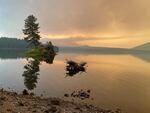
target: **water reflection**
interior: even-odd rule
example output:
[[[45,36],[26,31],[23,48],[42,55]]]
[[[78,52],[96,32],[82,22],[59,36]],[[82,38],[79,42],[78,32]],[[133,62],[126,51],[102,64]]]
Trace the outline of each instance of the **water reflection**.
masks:
[[[38,60],[32,59],[34,60],[29,60],[27,65],[24,66],[25,71],[24,72],[22,76],[24,77],[24,84],[28,90],[34,90],[32,89],[36,88],[37,81],[40,69],[39,67],[40,61]]]
[[[40,59],[36,58],[27,58],[28,62],[29,63],[25,65],[24,68],[25,70],[22,75],[24,78],[24,84],[28,90],[34,90],[32,89],[36,88],[36,86],[38,82],[38,77],[40,69],[39,65],[41,64],[39,63],[43,61],[49,64],[52,64],[55,57],[55,55],[51,54],[52,55],[44,56],[40,56]]]
[[[60,97],[67,92],[70,96],[72,92],[81,89],[85,90],[87,89],[91,89],[91,96],[95,99],[91,102],[97,105],[101,105],[104,107],[112,109],[117,107],[122,109],[126,113],[150,113],[150,92],[149,88],[150,84],[150,75],[149,77],[150,71],[149,69],[150,65],[150,55],[147,53],[131,54],[127,55],[121,54],[87,54],[89,55],[83,53],[79,54],[74,53],[72,54],[68,53],[68,54],[60,53],[55,60],[56,60],[55,65],[51,66],[45,63],[41,63],[39,64],[41,76],[37,75],[37,82],[34,82],[37,87],[34,93],[39,96],[43,91],[47,92],[43,95],[49,96],[53,96]],[[11,86],[15,89],[21,91],[25,87],[21,78],[26,78],[21,76],[23,72],[22,68],[25,64],[25,59],[21,59],[15,60],[11,58],[23,58],[19,56],[21,52],[13,50],[9,50],[0,52],[0,59],[12,59],[10,60],[4,60],[6,61],[1,60],[0,65],[0,72],[1,74],[0,79],[1,87],[8,88],[6,87]],[[73,79],[68,78],[64,78],[66,70],[66,66],[64,63],[65,58],[72,59],[76,61],[82,61],[80,60],[88,61],[88,67],[89,65],[87,76],[77,76]],[[85,99],[84,102],[90,101],[90,99]],[[73,99],[79,101],[79,99],[73,97]],[[53,62],[53,55],[51,59]],[[30,60],[34,61],[34,59],[29,59]],[[26,63],[30,64],[29,62]],[[45,57],[43,60],[44,61]],[[37,84],[38,81],[38,86]],[[66,98],[69,99],[71,98]]]
[[[0,49],[0,59],[11,59],[24,58],[25,56],[25,51],[26,53],[27,49]]]
[[[67,51],[68,50],[64,51],[65,50],[60,51],[61,52],[64,54],[64,53],[68,53],[80,54],[83,55],[81,54],[88,55],[104,55],[108,56],[113,55],[128,55],[128,54],[140,59],[145,61],[146,62],[150,63],[150,52],[148,51],[133,51],[135,50],[123,52],[122,53],[119,51],[111,51],[100,49],[102,50],[95,51],[93,50],[89,52],[90,51],[82,51],[80,52],[76,50],[76,51],[69,50]],[[25,54],[28,50],[26,49],[0,49],[0,59],[11,59],[24,58],[26,57]],[[51,62],[51,64],[53,60],[52,55],[50,59],[47,57],[47,59],[45,59],[45,61],[48,60],[47,63]],[[61,50],[61,48],[59,49]]]
[[[49,64],[53,64],[53,60],[54,62],[55,55],[51,54],[53,55],[44,56],[42,60],[40,61],[43,61]]]
[[[71,77],[77,74],[78,73],[86,72],[86,64],[88,63],[84,62],[78,63],[74,61],[70,60],[65,63],[67,63],[66,68],[66,76],[71,76]]]

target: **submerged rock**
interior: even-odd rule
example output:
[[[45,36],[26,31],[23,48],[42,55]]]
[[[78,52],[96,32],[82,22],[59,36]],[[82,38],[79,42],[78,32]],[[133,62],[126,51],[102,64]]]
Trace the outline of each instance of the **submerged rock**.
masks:
[[[83,89],[75,91],[74,91],[70,94],[64,94],[65,97],[69,97],[78,98],[82,100],[89,99],[90,97],[91,90],[81,90]],[[91,98],[91,100],[92,100],[92,99]]]

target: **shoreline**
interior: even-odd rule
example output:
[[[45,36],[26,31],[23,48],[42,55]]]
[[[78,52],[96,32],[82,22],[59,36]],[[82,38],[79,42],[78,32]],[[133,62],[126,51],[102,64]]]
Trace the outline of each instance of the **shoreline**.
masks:
[[[118,109],[114,111],[110,110],[106,110],[92,105],[77,103],[72,102],[63,100],[58,98],[44,98],[32,95],[24,94],[17,94],[16,92],[12,92],[6,91],[2,89],[0,91],[0,113],[120,113],[122,112]]]

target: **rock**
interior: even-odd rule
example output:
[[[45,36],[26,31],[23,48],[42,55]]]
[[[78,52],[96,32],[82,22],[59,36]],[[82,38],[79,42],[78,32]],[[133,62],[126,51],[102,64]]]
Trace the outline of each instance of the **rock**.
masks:
[[[65,97],[69,97],[69,94],[64,94]]]
[[[88,93],[92,92],[90,91],[92,90],[87,90]]]
[[[116,111],[116,113],[121,113],[121,109],[117,108]]]
[[[31,96],[35,96],[34,95],[33,91],[32,93],[30,93]]]
[[[9,109],[7,109],[8,112],[9,110],[9,112],[13,110]]]
[[[79,110],[80,110],[80,107],[77,107],[74,109]]]
[[[46,110],[45,109],[45,113],[56,113],[57,112],[57,108],[54,106],[53,105],[50,109]]]
[[[24,89],[22,93],[24,95],[29,95],[28,91],[25,89]]]
[[[51,99],[51,104],[54,105],[60,105],[60,101],[55,99],[53,99],[52,101]]]
[[[33,110],[34,113],[38,112],[36,111],[38,110]]]
[[[4,100],[6,100],[6,97],[2,96],[1,98],[0,96],[0,100],[6,101]]]
[[[3,87],[1,90],[0,88],[0,92],[3,92],[4,91]]]
[[[23,106],[25,105],[21,102],[18,102],[19,106]]]

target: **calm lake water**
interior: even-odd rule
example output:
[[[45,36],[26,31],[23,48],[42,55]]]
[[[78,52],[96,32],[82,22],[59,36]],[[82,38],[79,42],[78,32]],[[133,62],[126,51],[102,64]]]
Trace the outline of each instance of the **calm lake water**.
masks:
[[[150,54],[138,54],[134,55],[128,54],[92,54],[62,53],[63,52],[57,54],[52,62],[54,63],[48,64],[42,61],[39,66],[40,71],[38,76],[37,74],[37,79],[35,78],[27,83],[25,84],[31,85],[33,81],[35,82],[33,87],[34,87],[33,91],[37,96],[42,94],[47,97],[60,97],[68,100],[69,98],[64,97],[64,93],[70,93],[77,90],[89,90],[91,91],[90,95],[90,99],[83,100],[80,102],[85,102],[94,104],[107,109],[114,109],[119,108],[125,113],[150,113]],[[25,70],[24,67],[28,62],[23,56],[18,53],[20,52],[14,52],[6,51],[0,53],[0,87],[8,90],[12,90],[22,93],[23,89],[27,89],[26,85],[24,84],[25,76],[21,76]],[[79,73],[71,77],[69,76],[66,77],[66,59],[73,60],[78,62],[87,61],[86,72]],[[76,101],[80,101],[80,99],[73,98]]]

